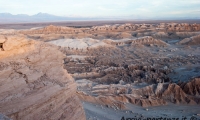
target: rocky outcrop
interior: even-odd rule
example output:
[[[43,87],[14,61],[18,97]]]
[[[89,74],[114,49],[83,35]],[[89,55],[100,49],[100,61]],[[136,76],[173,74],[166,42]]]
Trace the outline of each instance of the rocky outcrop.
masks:
[[[133,87],[129,84],[123,85],[118,84],[104,85],[100,85],[92,86],[92,82],[85,85],[91,90],[92,94],[90,94],[83,92],[78,92],[78,97],[84,101],[87,101],[101,104],[111,106],[116,106],[116,109],[124,109],[126,108],[125,103],[129,103],[145,107],[154,106],[165,105],[170,102],[170,103],[179,104],[190,104],[188,105],[200,104],[199,91],[199,82],[200,82],[199,78],[196,78],[190,82],[184,83],[181,84],[181,85],[173,83],[161,83],[150,85],[145,86],[147,87],[137,88],[131,88]],[[82,87],[84,90],[84,85],[78,85],[81,91]]]
[[[125,104],[129,103],[144,107],[154,106],[165,105],[166,105],[166,101],[162,99],[148,99],[144,98],[136,97],[130,94],[111,95],[107,96],[103,96],[103,95],[95,97],[96,96],[87,95],[87,94],[82,92],[78,92],[78,95],[81,100],[94,103],[100,104],[108,106],[113,107],[116,109],[127,109]]]
[[[18,33],[29,34],[50,34],[51,33],[56,34],[60,33],[61,34],[69,33],[73,33],[77,31],[81,32],[79,30],[79,29],[67,27],[56,26],[50,25],[48,26],[47,26],[41,29],[37,29],[25,31],[21,31]]]
[[[135,46],[141,45],[154,46],[152,45],[161,46],[167,46],[168,44],[161,40],[153,38],[154,37],[148,36],[144,36],[146,37],[141,37],[130,40],[113,40],[109,39],[105,40],[102,41],[108,44],[115,45],[119,46],[117,45],[124,45],[129,44]]]
[[[158,39],[154,39],[154,38],[149,36],[147,37],[139,38],[131,43],[133,44],[131,45],[137,45],[142,44],[140,45],[145,45],[154,46],[152,45],[161,46],[168,46],[166,45],[168,44],[163,41]]]
[[[167,84],[159,83],[158,85],[154,85],[148,86],[139,90],[135,92],[133,90],[133,94],[135,94],[145,96],[162,99],[166,101],[166,102],[170,102],[178,104],[200,104],[200,99],[197,97],[191,96],[187,94],[183,91],[179,85],[175,84]]]
[[[182,88],[185,93],[193,96],[200,96],[200,77],[196,77],[198,78],[195,78],[190,81],[186,83],[180,83],[180,87]]]
[[[148,36],[151,36],[155,38],[162,39],[182,39],[190,37],[197,35],[199,35],[199,32],[190,31],[192,32],[187,32],[187,29],[186,32],[181,32],[173,31],[175,32],[164,31],[153,33],[152,33]]]
[[[76,94],[76,84],[71,76],[63,68],[63,59],[64,55],[60,52],[56,46],[48,44],[41,42],[31,40],[27,40],[26,38],[14,36],[0,36],[0,43],[2,43],[2,49],[0,52],[0,113],[1,113],[15,120],[46,120],[44,119],[53,120],[77,120],[75,119],[85,120],[85,116],[84,111],[80,102]]]
[[[164,23],[162,24],[119,24],[111,25],[97,26],[82,28],[69,27],[53,26],[54,25],[47,26],[43,28],[28,30],[20,30],[19,33],[26,35],[31,38],[39,40],[46,41],[65,38],[72,39],[90,38],[97,39],[127,39],[125,38],[133,39],[137,37],[151,36],[158,39],[164,38],[167,39],[182,39],[200,34],[198,32],[200,29],[200,24],[188,24],[168,23]]]
[[[198,36],[189,37],[191,38],[186,38],[177,43],[177,44],[186,45],[199,45],[200,43],[200,35],[196,35]]]
[[[200,25],[198,24],[194,24],[180,23],[182,24],[178,23],[169,23],[165,24],[162,26],[159,27],[167,30],[165,31],[180,31],[178,32],[183,31],[199,31],[200,29]]]

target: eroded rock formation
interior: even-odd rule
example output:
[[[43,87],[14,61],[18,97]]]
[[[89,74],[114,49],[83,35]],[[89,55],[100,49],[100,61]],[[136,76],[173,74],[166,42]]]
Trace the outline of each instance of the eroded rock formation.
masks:
[[[111,25],[97,26],[82,28],[67,27],[55,26],[52,25],[42,28],[30,30],[22,30],[18,32],[25,35],[26,35],[31,38],[38,40],[46,41],[58,39],[79,39],[84,38],[103,39],[114,39],[112,40],[123,39],[127,38],[132,39],[147,36],[151,36],[157,39],[162,39],[160,38],[169,39],[183,39],[185,38],[194,36],[199,34],[198,32],[200,29],[200,24],[188,24],[168,23],[162,23],[160,24],[119,24]]]
[[[81,120],[85,120],[85,116],[84,111],[80,102],[76,94],[76,84],[71,76],[67,72],[63,67],[63,59],[64,55],[60,52],[56,46],[36,41],[31,40],[27,40],[26,38],[14,36],[0,36],[0,43],[2,43],[2,50],[0,52],[0,113],[1,113],[15,120],[42,120],[46,119],[51,120],[74,120],[78,119]]]
[[[178,43],[178,44],[185,45],[199,45],[200,43],[200,35],[198,35],[188,38],[186,38],[182,40],[179,42]]]
[[[168,101],[169,102],[176,104],[188,104],[192,105],[196,104],[200,104],[199,92],[199,88],[200,82],[199,78],[195,78],[195,79],[191,81],[186,83],[182,83],[180,86],[176,84],[172,83],[162,83],[150,85],[142,88],[137,88],[139,89],[132,88],[130,84],[122,85],[118,84],[118,85],[111,84],[113,85],[101,85],[91,86],[91,82],[90,85],[86,84],[91,90],[92,94],[88,95],[90,94],[83,92],[79,92],[78,94],[81,100],[92,102],[106,105],[113,106],[117,109],[122,109],[126,108],[124,104],[129,103],[130,103],[145,107],[162,105],[166,105]],[[85,86],[79,86],[80,89]]]
[[[184,92],[190,95],[197,96],[199,96],[200,94],[200,77],[196,77],[198,78],[195,78],[189,82],[181,83],[180,84],[180,85]]]

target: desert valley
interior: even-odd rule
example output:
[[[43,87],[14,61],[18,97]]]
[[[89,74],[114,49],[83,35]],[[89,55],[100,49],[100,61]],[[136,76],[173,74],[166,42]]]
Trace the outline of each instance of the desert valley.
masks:
[[[42,24],[32,25],[31,24],[1,25],[0,34],[0,119],[27,120],[109,120],[144,119],[174,118],[185,119],[200,120],[200,24],[186,21],[174,23],[170,21],[145,23],[134,23],[126,21],[125,22],[103,23],[98,23],[83,24],[73,23],[73,25],[56,24],[52,23],[43,25]]]

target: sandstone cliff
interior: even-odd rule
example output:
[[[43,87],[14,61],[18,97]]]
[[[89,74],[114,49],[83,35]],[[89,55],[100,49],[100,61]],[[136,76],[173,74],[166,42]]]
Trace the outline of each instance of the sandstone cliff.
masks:
[[[60,52],[56,46],[36,41],[31,40],[27,40],[26,38],[14,36],[0,36],[0,76],[0,113],[1,113],[15,120],[46,120],[44,119],[53,120],[75,120],[77,119],[81,120],[85,120],[85,116],[84,111],[80,102],[76,94],[76,84],[71,76],[63,68],[63,59],[64,55]]]

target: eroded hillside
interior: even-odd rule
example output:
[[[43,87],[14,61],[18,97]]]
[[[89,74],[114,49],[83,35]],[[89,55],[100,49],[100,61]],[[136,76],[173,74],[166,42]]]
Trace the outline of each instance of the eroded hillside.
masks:
[[[77,88],[77,94],[81,101],[86,102],[84,105],[84,109],[86,112],[86,117],[93,120],[97,118],[101,119],[110,120],[109,115],[122,115],[124,111],[122,110],[127,110],[125,114],[134,114],[139,116],[146,117],[155,115],[168,117],[185,115],[190,116],[199,113],[200,98],[199,97],[200,92],[199,89],[200,81],[199,77],[200,73],[200,49],[199,44],[200,26],[199,24],[175,23],[162,23],[158,24],[121,24],[98,26],[77,28],[73,27],[55,26],[51,25],[43,28],[38,28],[27,30],[10,30],[2,32],[0,34],[9,35],[20,35],[30,39],[34,39],[34,42],[41,41],[48,42],[48,46],[53,46],[52,44],[59,46],[54,51],[55,47],[38,50],[41,51],[46,51],[53,58],[57,59],[59,54],[61,54],[58,50],[64,53],[64,67],[75,80],[78,85]],[[149,111],[149,114],[144,114],[143,108],[153,108],[154,105],[157,112]],[[58,67],[54,68],[52,67],[53,72],[51,72],[52,77],[58,76],[57,73]],[[31,59],[38,58],[34,54],[30,54],[29,58],[25,59],[28,63]],[[55,59],[51,59],[45,67],[47,71],[51,68],[51,62]],[[96,106],[100,105],[100,108],[88,105],[88,102],[92,103]],[[162,108],[166,108],[170,114],[160,110]],[[57,85],[62,85],[64,82],[57,81]],[[138,106],[142,106],[143,107],[134,111]],[[188,112],[187,108],[195,109]],[[174,110],[178,112],[171,113],[169,112]],[[8,53],[5,57],[11,57]],[[36,66],[41,66],[42,62]],[[7,45],[3,43],[3,47]],[[172,106],[173,110],[169,110]],[[99,113],[93,112],[95,111],[101,112]],[[31,46],[29,50],[33,49],[34,50]],[[7,48],[2,47],[3,50]],[[180,106],[181,110],[178,110]],[[45,57],[41,60],[46,59]],[[40,74],[38,74],[40,79]]]
[[[1,49],[0,54],[0,112],[14,120],[42,120],[46,119],[51,120],[70,120],[68,119],[74,120],[78,119],[85,120],[85,114],[81,104],[76,94],[76,84],[73,79],[63,67],[63,59],[64,55],[60,52],[56,46],[36,41],[30,40],[26,38],[18,36],[0,36]]]

